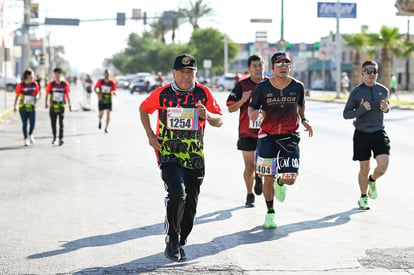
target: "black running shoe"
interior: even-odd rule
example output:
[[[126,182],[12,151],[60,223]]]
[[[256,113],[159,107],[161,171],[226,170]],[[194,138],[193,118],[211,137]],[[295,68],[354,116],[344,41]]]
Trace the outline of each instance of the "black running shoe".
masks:
[[[170,241],[166,243],[166,247],[164,253],[165,257],[173,261],[178,261],[181,259],[180,248],[178,241],[179,240],[170,240]]]
[[[186,261],[187,259],[184,249],[181,247],[180,248],[180,257],[181,255],[180,261]]]
[[[255,180],[254,191],[256,195],[261,195],[262,193],[262,188],[263,184],[262,182],[262,178],[260,177],[256,174],[255,176]]]
[[[109,133],[108,129],[106,127],[105,129],[105,133]]]
[[[99,122],[98,127],[98,129],[101,129],[102,125],[101,122]]]
[[[248,194],[246,200],[245,207],[248,208],[254,207],[255,198],[254,194]]]
[[[59,146],[62,146],[64,142],[63,139],[60,138],[59,141]]]

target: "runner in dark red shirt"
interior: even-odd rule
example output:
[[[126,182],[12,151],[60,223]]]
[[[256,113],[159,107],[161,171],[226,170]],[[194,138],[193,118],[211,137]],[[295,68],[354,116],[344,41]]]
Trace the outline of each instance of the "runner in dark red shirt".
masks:
[[[60,147],[63,144],[64,122],[63,123],[66,103],[70,104],[69,105],[69,111],[72,111],[69,94],[70,90],[69,83],[61,79],[62,73],[62,68],[55,68],[53,72],[54,72],[54,80],[49,83],[46,89],[46,93],[45,104],[46,109],[50,107],[49,115],[50,115],[52,131],[53,137],[52,144],[56,144],[57,142],[56,136],[57,132],[56,126],[57,118],[59,118],[59,139],[58,143]]]
[[[117,90],[116,85],[113,81],[109,79],[109,70],[104,70],[104,78],[98,80],[94,88],[94,89],[98,96],[99,119],[98,127],[100,130],[102,126],[101,121],[103,117],[104,112],[106,109],[106,120],[105,133],[108,133],[108,128],[110,120],[110,113],[112,110],[112,95],[116,95]]]
[[[262,117],[260,117],[255,122],[250,120],[247,112],[250,99],[255,90],[257,84],[264,79],[264,62],[263,58],[257,55],[253,55],[248,58],[248,64],[247,69],[249,73],[249,77],[239,81],[233,89],[227,100],[227,104],[229,112],[234,112],[240,109],[239,122],[239,136],[237,144],[237,149],[242,151],[245,166],[243,175],[247,191],[247,195],[245,205],[247,207],[254,207],[255,197],[253,193],[253,181],[255,178],[255,183],[254,190],[257,195],[261,195],[262,191],[262,180],[259,176],[255,174],[255,152],[257,144],[257,138],[260,127]]]
[[[35,127],[36,114],[35,110],[37,99],[40,93],[38,83],[34,79],[34,73],[30,70],[26,70],[23,74],[23,81],[16,86],[16,95],[14,105],[14,112],[17,112],[17,103],[20,97],[19,110],[23,125],[24,145],[29,147],[29,142],[34,145],[35,141],[33,136],[33,132]],[[27,131],[28,120],[29,122],[29,134]]]
[[[286,184],[290,185],[294,184],[298,174],[299,164],[299,148],[298,146],[300,138],[297,132],[300,120],[311,137],[314,134],[312,128],[305,116],[305,106],[304,87],[303,83],[290,76],[291,61],[285,52],[277,52],[271,57],[273,77],[260,82],[257,86],[249,106],[248,112],[251,120],[256,120],[259,115],[259,109],[262,108],[263,118],[258,138],[256,165],[256,171],[264,176],[264,182],[263,191],[268,209],[264,225],[265,228],[276,228],[274,207],[273,206],[273,195],[278,201],[283,202],[286,194]]]

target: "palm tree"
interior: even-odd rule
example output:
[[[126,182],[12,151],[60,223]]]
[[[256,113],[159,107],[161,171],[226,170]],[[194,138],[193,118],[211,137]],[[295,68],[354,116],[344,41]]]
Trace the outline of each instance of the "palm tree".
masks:
[[[352,88],[357,86],[360,82],[360,70],[362,63],[362,55],[361,57],[362,50],[367,44],[368,43],[367,36],[363,33],[357,33],[353,34],[346,34],[342,35],[342,36],[346,42],[346,46],[354,49],[355,50],[353,59],[352,74],[352,82],[351,86]]]
[[[370,34],[367,36],[370,44],[374,46],[379,46],[380,50],[381,74],[381,83],[389,88],[390,83],[391,71],[391,55],[392,53],[397,56],[401,56],[403,51],[403,35],[399,33],[399,29],[395,27],[388,27],[384,25],[381,28],[379,34]]]
[[[155,39],[159,39],[161,42],[165,44],[165,35],[168,31],[168,27],[163,24],[163,22],[162,18],[157,19],[159,20],[154,20],[150,25],[152,31],[152,35]]]
[[[178,10],[178,14],[180,17],[184,17],[188,19],[190,24],[193,26],[193,31],[198,29],[199,27],[199,19],[203,17],[208,16],[213,14],[213,9],[206,4],[203,3],[203,0],[196,0],[193,4],[192,0],[189,0],[189,7],[185,8],[181,8]]]

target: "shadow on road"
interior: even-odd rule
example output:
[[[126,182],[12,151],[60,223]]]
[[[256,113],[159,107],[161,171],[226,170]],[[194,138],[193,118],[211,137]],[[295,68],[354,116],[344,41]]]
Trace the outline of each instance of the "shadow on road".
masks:
[[[74,273],[78,275],[83,274],[125,274],[129,272],[150,272],[159,269],[167,269],[173,267],[179,267],[194,264],[194,260],[203,257],[214,255],[220,252],[242,245],[272,241],[286,237],[290,234],[306,230],[319,229],[342,225],[347,223],[351,220],[351,215],[363,212],[358,207],[353,209],[327,216],[319,219],[300,222],[284,225],[272,230],[265,229],[261,226],[257,226],[251,229],[217,237],[206,243],[189,245],[185,247],[187,256],[191,262],[185,262],[173,263],[165,258],[162,252],[119,265],[108,267],[96,267],[84,269]],[[223,213],[226,219],[230,217],[225,213],[233,210],[216,211]]]
[[[132,229],[104,235],[98,235],[67,242],[61,246],[61,249],[34,254],[27,257],[29,259],[43,258],[67,253],[89,247],[97,247],[111,245],[154,235],[160,235],[165,234],[163,227],[163,223],[156,224]],[[228,219],[232,217],[232,212],[244,208],[241,206],[235,208],[217,211],[203,215],[197,218],[195,223],[200,224]]]

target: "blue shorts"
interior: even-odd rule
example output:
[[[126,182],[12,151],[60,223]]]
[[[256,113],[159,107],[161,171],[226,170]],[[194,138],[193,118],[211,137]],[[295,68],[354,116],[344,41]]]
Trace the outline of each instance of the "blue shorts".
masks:
[[[256,155],[256,173],[263,175],[267,175],[276,176],[276,174],[291,173],[298,173],[299,168],[299,164],[300,154],[299,146],[293,151],[288,151],[286,148],[286,139],[281,141],[276,140],[273,136],[266,135],[262,136],[259,136],[258,141]]]

